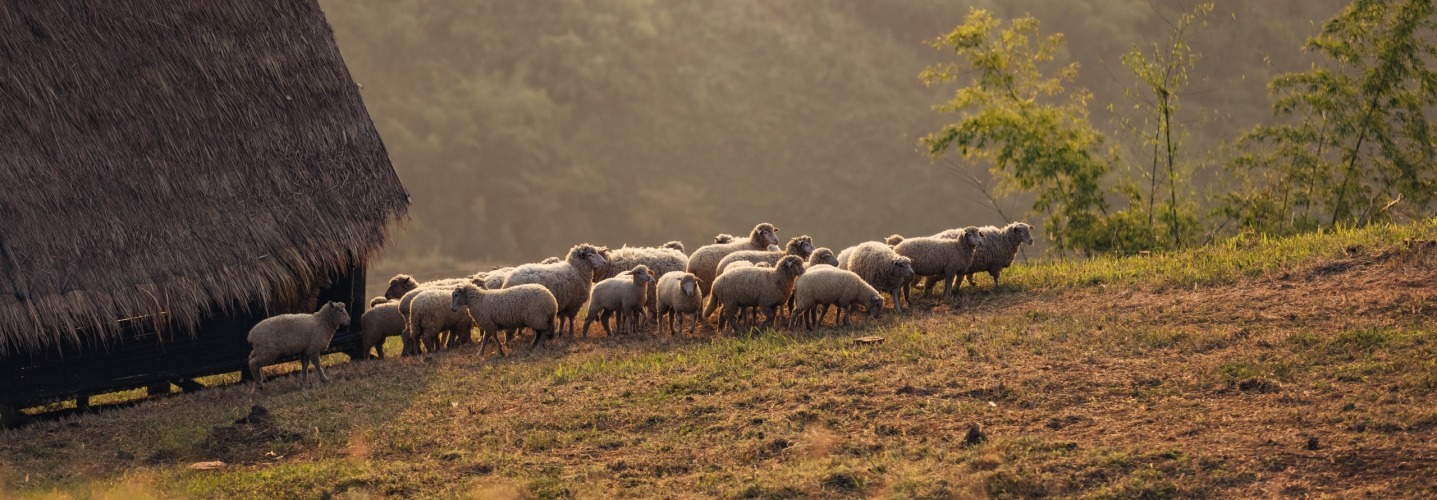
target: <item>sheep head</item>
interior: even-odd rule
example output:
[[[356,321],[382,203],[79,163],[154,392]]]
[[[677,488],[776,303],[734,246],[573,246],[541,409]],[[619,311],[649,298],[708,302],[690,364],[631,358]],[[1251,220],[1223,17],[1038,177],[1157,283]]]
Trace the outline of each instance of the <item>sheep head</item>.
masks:
[[[884,301],[881,295],[875,294],[870,297],[865,305],[867,311],[872,318],[879,318],[884,306]]]
[[[1031,246],[1033,243],[1032,230],[1032,226],[1026,223],[1018,222],[1009,225],[1009,232],[1018,236],[1018,237],[1023,243]]]
[[[750,235],[750,241],[757,247],[765,248],[770,245],[776,245],[780,243],[776,233],[780,230],[769,223],[762,223],[755,226]]]
[[[795,277],[802,275],[805,269],[803,263],[803,259],[794,255],[788,255],[781,258],[775,266],[780,273]]]
[[[682,242],[676,240],[667,242],[660,247],[667,248],[675,250],[681,253],[685,253],[685,248]]]
[[[322,306],[320,312],[320,316],[336,320],[340,326],[348,326],[350,323],[350,317],[343,302],[329,302]]]
[[[690,297],[694,296],[697,292],[697,285],[696,283],[697,279],[693,274],[687,273],[682,278],[680,282],[680,288],[683,294]]]
[[[386,303],[391,299],[381,296],[373,297],[369,303],[369,307],[372,308],[382,304]]]
[[[807,258],[813,253],[815,248],[813,245],[811,236],[806,235],[802,235],[790,239],[786,246],[786,255],[796,255],[802,258]]]
[[[581,262],[587,263],[587,266],[593,269],[602,269],[608,262],[604,255],[609,252],[606,247],[596,247],[590,244],[585,243],[576,246],[572,248],[567,256],[567,262],[572,265],[579,266]]]
[[[639,265],[624,273],[633,277],[633,282],[637,285],[642,285],[654,281],[654,274],[646,265]]]
[[[455,288],[451,294],[451,311],[457,312],[462,310],[470,304],[472,296],[478,296],[480,287],[470,284],[468,285],[461,285]]]
[[[400,298],[405,294],[417,288],[419,284],[413,277],[403,274],[398,274],[390,280],[384,296],[386,299],[395,299]]]
[[[889,247],[895,246],[903,241],[904,237],[898,234],[894,234],[886,237],[884,241]]]
[[[907,257],[900,256],[892,260],[892,264],[895,269],[895,274],[901,277],[905,277],[911,279],[915,274],[915,273],[912,267],[912,260]]]
[[[966,243],[975,248],[981,245],[984,240],[978,227],[970,226],[963,229],[963,233],[962,238]]]
[[[725,244],[733,242],[735,238],[731,234],[722,233],[714,236],[714,244]]]
[[[838,266],[838,261],[831,249],[825,247],[821,247],[816,249],[809,255],[808,264],[810,266],[822,264],[827,264],[836,267]]]

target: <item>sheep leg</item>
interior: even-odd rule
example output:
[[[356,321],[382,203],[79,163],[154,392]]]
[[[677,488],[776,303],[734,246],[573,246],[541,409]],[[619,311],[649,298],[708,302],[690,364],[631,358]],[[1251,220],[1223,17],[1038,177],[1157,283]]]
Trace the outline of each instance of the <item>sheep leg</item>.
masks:
[[[302,390],[307,390],[308,386],[307,377],[309,360],[308,356],[302,355],[299,360],[301,364],[301,379],[299,384]]]
[[[321,351],[317,350],[311,354],[311,362],[319,376],[320,381],[324,383],[328,383],[331,381],[325,372],[321,363]]]
[[[895,309],[897,313],[902,313],[902,302],[899,295],[900,290],[896,288],[888,291],[893,298]]]
[[[999,283],[999,277],[1000,271],[990,269],[988,272],[993,279],[994,283],[994,288],[996,289]]]
[[[779,305],[770,305],[768,306],[764,306],[761,312],[766,316],[765,320],[762,325],[764,328],[772,328],[776,319]]]
[[[582,335],[586,338],[590,327],[592,323],[598,316],[601,311],[600,309],[590,309],[586,315],[586,318],[582,330]]]
[[[250,357],[249,364],[250,373],[255,383],[255,390],[263,389],[265,385],[265,378],[262,369],[264,365],[263,360],[252,353]]]
[[[605,337],[612,337],[612,332],[609,326],[609,319],[613,316],[613,312],[606,309],[601,311],[599,318],[599,321],[605,333]],[[617,328],[617,319],[615,327]],[[588,337],[586,333],[584,337]]]

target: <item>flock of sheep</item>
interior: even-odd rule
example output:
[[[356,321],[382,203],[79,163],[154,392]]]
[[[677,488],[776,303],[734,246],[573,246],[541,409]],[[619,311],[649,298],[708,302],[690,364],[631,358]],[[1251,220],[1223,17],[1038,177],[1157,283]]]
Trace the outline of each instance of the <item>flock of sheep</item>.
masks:
[[[969,227],[947,230],[931,236],[907,238],[898,235],[849,247],[836,254],[827,248],[815,248],[809,236],[796,236],[779,249],[778,229],[768,222],[756,225],[745,240],[721,233],[713,243],[685,256],[683,243],[670,242],[658,247],[604,248],[585,243],[571,248],[565,258],[491,270],[466,277],[420,282],[403,273],[391,279],[383,296],[374,298],[361,318],[364,350],[384,358],[383,339],[400,335],[405,356],[468,342],[473,328],[481,330],[480,356],[490,341],[503,356],[505,343],[523,328],[534,330],[533,347],[557,333],[575,336],[577,314],[588,304],[582,332],[585,336],[596,318],[607,335],[617,332],[633,334],[651,322],[657,332],[667,316],[670,335],[681,332],[685,315],[691,316],[690,334],[717,312],[716,332],[728,327],[738,332],[740,319],[763,313],[763,327],[771,327],[785,307],[790,328],[799,323],[810,329],[822,322],[831,306],[838,306],[835,321],[850,325],[850,316],[861,308],[875,319],[885,306],[881,291],[889,294],[898,313],[918,280],[923,278],[925,297],[942,281],[946,295],[955,295],[964,277],[975,286],[974,275],[986,271],[997,285],[1000,272],[1011,264],[1021,244],[1033,244],[1032,226],[1020,222],[1001,227]],[[284,314],[261,321],[247,336],[252,348],[249,365],[259,387],[265,383],[261,368],[284,356],[301,355],[301,386],[308,384],[307,365],[314,364],[322,381],[327,381],[318,359],[337,328],[350,324],[343,302],[330,302],[312,314]],[[499,331],[506,331],[506,341],[499,340]]]

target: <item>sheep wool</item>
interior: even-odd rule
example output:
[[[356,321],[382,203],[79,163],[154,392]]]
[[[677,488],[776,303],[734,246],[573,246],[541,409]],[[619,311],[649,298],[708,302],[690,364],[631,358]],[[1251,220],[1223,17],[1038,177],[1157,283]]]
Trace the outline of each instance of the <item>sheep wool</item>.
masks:
[[[778,228],[768,223],[760,223],[754,227],[747,239],[734,241],[730,243],[707,245],[698,249],[690,256],[686,271],[693,274],[698,278],[701,294],[706,296],[717,273],[719,262],[728,255],[735,252],[745,250],[766,250],[771,245],[776,245],[779,241],[777,236]]]
[[[650,298],[649,291],[655,280],[653,273],[648,267],[641,264],[631,270],[601,281],[592,287],[591,297],[582,333],[586,338],[590,325],[598,317],[607,337],[613,334],[608,325],[609,317],[617,314],[615,329],[627,328],[629,334],[635,333],[639,319],[640,311],[647,306]]]
[[[986,271],[993,279],[995,287],[998,283],[1001,271],[1011,265],[1022,244],[1033,245],[1032,226],[1021,222],[1013,222],[1002,228],[987,226],[980,229],[984,240],[983,245],[978,248],[973,257],[972,262],[965,272],[966,278],[971,285],[977,287],[973,277],[978,273]]]
[[[558,313],[558,304],[552,293],[540,284],[523,284],[496,290],[483,289],[472,284],[465,284],[454,289],[450,294],[449,310],[467,316],[481,331],[480,357],[489,341],[493,341],[500,355],[506,355],[503,344],[498,338],[498,331],[506,329],[531,328],[536,332],[531,348],[536,347],[547,337],[553,334],[555,317]]]
[[[883,299],[876,289],[855,273],[828,265],[811,266],[796,282],[794,296],[795,307],[790,317],[790,327],[795,319],[803,321],[807,329],[811,330],[815,324],[821,323],[828,307],[832,305],[837,306],[842,323],[846,325],[850,324],[849,318],[853,310],[860,306],[865,307],[872,318],[878,318],[883,306]],[[816,307],[823,306],[821,313]]]
[[[713,285],[713,292],[702,316],[707,317],[721,306],[723,310],[716,328],[722,329],[725,324],[731,324],[737,333],[738,327],[736,320],[743,307],[760,307],[767,318],[763,326],[771,326],[776,318],[778,308],[787,302],[792,294],[794,281],[805,272],[803,259],[790,255],[782,257],[773,268],[751,267],[738,267],[716,278]]]
[[[846,261],[840,256],[841,267],[854,272],[879,291],[888,293],[893,299],[896,312],[902,313],[902,302],[901,297],[903,286],[911,281],[914,276],[911,259],[897,254],[883,242],[871,241],[853,247]]]
[[[661,275],[657,282],[656,291],[658,296],[657,317],[661,326],[664,314],[669,314],[669,329],[671,335],[676,335],[683,329],[683,314],[689,314],[693,316],[689,334],[693,334],[699,322],[704,320],[699,314],[702,308],[702,300],[697,287],[697,279],[693,274],[680,271],[674,271]],[[679,326],[675,329],[675,317]]]
[[[916,276],[932,276],[945,284],[945,294],[951,296],[956,295],[955,280],[967,270],[976,249],[983,244],[983,239],[977,227],[968,227],[963,229],[960,237],[954,239],[931,237],[922,237],[908,238],[893,247],[894,252],[912,259],[912,266]],[[911,283],[904,285],[903,292],[904,299],[908,300]],[[924,290],[925,297],[931,293],[933,286],[927,286]]]
[[[405,328],[405,322],[403,317],[399,312],[399,301],[388,300],[375,305],[372,301],[369,310],[365,311],[361,317],[362,345],[364,354],[368,356],[371,350],[375,351],[379,359],[384,359],[384,340],[389,337],[403,335]]]
[[[308,386],[308,367],[312,364],[323,382],[329,381],[320,363],[320,355],[329,344],[337,329],[350,324],[350,317],[343,302],[328,302],[313,314],[282,314],[262,320],[249,331],[247,339],[251,347],[248,366],[257,388],[264,388],[265,382],[262,368],[275,362],[283,356],[299,355],[301,364],[301,388]]]
[[[725,270],[727,265],[734,262],[745,261],[755,263],[765,263],[774,264],[782,257],[786,255],[795,255],[806,260],[815,250],[811,236],[801,235],[790,239],[787,243],[784,251],[766,251],[744,250],[731,253],[718,262],[719,275]]]
[[[585,243],[571,248],[564,262],[552,264],[527,264],[516,268],[507,276],[502,288],[508,288],[524,284],[540,284],[549,290],[557,300],[559,321],[558,328],[562,330],[566,323],[569,336],[574,334],[574,321],[579,311],[589,299],[590,288],[594,273],[609,263],[603,255],[606,249]]]

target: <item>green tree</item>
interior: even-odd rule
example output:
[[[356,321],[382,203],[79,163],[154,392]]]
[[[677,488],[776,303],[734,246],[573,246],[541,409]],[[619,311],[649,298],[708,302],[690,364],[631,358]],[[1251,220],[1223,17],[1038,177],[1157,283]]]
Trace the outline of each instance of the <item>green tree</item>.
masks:
[[[1432,42],[1434,9],[1431,0],[1378,1],[1356,0],[1306,43],[1306,48],[1328,61],[1308,71],[1280,75],[1269,84],[1276,114],[1292,118],[1292,122],[1255,128],[1240,139],[1244,150],[1229,165],[1230,170],[1244,175],[1244,187],[1227,197],[1226,213],[1246,226],[1269,232],[1291,232],[1344,223],[1359,225],[1405,213],[1411,216],[1432,215],[1437,188],[1437,166],[1434,162],[1434,135],[1427,118],[1437,99],[1437,74],[1428,65],[1437,52]]]
[[[1070,91],[1064,86],[1078,75],[1076,62],[1046,70],[1064,44],[1061,33],[1041,38],[1038,20],[1030,16],[1014,19],[1005,30],[986,10],[972,9],[963,24],[930,44],[938,50],[951,50],[960,60],[927,66],[919,76],[927,86],[962,81],[953,98],[933,108],[939,112],[960,114],[960,120],[920,139],[931,158],[937,158],[954,149],[969,162],[988,165],[1001,190],[1029,192],[1035,196],[1032,210],[1045,216],[1044,231],[1062,249],[1085,251],[1102,250],[1105,237],[1104,218],[1108,206],[1101,183],[1109,165],[1098,153],[1105,139],[1089,123],[1087,104],[1092,94],[1078,87]]]
[[[1189,40],[1194,31],[1206,25],[1204,17],[1214,9],[1213,3],[1201,3],[1170,24],[1172,30],[1164,44],[1154,43],[1150,54],[1135,46],[1122,56],[1122,61],[1144,85],[1142,91],[1129,94],[1138,99],[1137,109],[1144,114],[1143,144],[1152,148],[1150,168],[1144,175],[1148,183],[1147,192],[1139,194],[1146,203],[1146,224],[1151,246],[1160,245],[1155,219],[1159,209],[1155,205],[1162,196],[1160,189],[1167,188],[1167,197],[1161,210],[1173,248],[1182,246],[1187,235],[1198,228],[1190,186],[1193,170],[1190,164],[1178,164],[1187,130],[1177,121],[1180,101],[1189,81],[1189,71],[1195,67],[1200,56],[1192,50]]]

